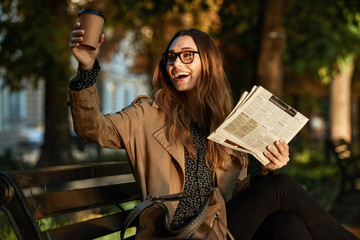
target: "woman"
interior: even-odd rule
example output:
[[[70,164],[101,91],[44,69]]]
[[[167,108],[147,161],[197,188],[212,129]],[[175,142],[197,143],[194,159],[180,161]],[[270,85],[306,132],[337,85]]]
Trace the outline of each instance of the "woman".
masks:
[[[70,95],[70,103],[75,129],[78,135],[87,140],[109,148],[125,148],[136,179],[140,186],[143,200],[147,195],[166,195],[200,187],[218,187],[226,203],[227,213],[219,216],[208,216],[206,221],[213,221],[216,217],[222,224],[228,222],[228,228],[236,239],[270,239],[270,233],[277,239],[291,239],[301,235],[303,239],[356,239],[315,203],[301,187],[288,176],[281,174],[271,176],[273,171],[286,165],[289,160],[289,149],[287,144],[281,140],[275,142],[276,149],[268,147],[268,152],[264,153],[271,162],[265,166],[258,165],[251,173],[247,174],[247,155],[228,149],[205,138],[219,126],[230,112],[233,106],[230,91],[222,65],[221,54],[211,38],[207,34],[195,29],[179,31],[168,44],[153,76],[153,92],[151,96],[139,96],[132,104],[121,111],[114,114],[103,115],[98,108],[99,100],[94,84],[100,68],[96,58],[99,48],[104,40],[104,35],[101,35],[96,51],[79,48],[84,32],[77,23],[72,34],[70,47],[79,64],[78,75],[69,83]],[[171,220],[171,228],[178,229],[186,224],[206,202],[205,197],[194,197],[175,202],[166,202]],[[225,239],[226,231],[220,227],[216,231],[219,239]],[[274,221],[280,224],[280,228],[274,228]]]

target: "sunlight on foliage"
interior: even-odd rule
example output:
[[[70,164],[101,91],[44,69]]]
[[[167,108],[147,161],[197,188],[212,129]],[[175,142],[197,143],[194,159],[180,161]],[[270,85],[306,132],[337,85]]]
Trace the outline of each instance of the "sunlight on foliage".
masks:
[[[16,240],[17,238],[15,233],[9,221],[9,220],[3,211],[0,211],[0,239],[3,240]]]
[[[323,67],[318,70],[318,74],[321,82],[324,84],[330,84],[331,80],[331,76],[330,76],[328,67]]]

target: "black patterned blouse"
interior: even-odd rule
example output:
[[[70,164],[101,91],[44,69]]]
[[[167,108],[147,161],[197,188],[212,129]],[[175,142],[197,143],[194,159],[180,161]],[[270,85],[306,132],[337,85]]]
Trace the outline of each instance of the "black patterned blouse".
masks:
[[[185,149],[185,182],[184,191],[194,189],[201,187],[205,187],[201,190],[197,190],[204,195],[207,191],[206,189],[212,188],[213,182],[213,174],[211,170],[207,167],[206,162],[205,154],[206,150],[206,141],[208,133],[206,129],[202,128],[199,124],[191,119],[190,126],[190,131],[193,137],[194,141],[194,148],[196,155],[196,159],[190,159],[187,151]],[[172,220],[171,227],[172,229],[176,229],[180,228],[188,223],[197,213],[200,208],[205,205],[208,198],[207,196],[195,196],[198,195],[195,191],[191,197],[183,199],[179,203]]]

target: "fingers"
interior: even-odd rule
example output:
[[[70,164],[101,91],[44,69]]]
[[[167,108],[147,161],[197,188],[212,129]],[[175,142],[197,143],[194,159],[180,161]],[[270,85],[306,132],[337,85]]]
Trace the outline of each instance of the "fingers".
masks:
[[[275,144],[278,150],[282,156],[288,157],[289,155],[289,148],[288,144],[284,141],[282,140],[278,140],[280,141],[276,141]]]
[[[74,29],[74,30],[79,28],[80,26],[80,22],[76,22],[73,29]]]
[[[69,46],[71,49],[77,47],[79,47],[81,41],[83,40],[84,30],[80,29],[79,30],[80,24],[78,21],[74,26],[74,30],[72,32]]]
[[[82,29],[78,29],[80,28],[80,24],[78,21],[74,26],[74,30],[72,32],[72,37],[79,37],[84,35],[84,30]]]
[[[78,47],[83,40],[84,32],[86,32],[82,29],[78,29],[80,28],[80,23],[78,22],[74,25],[74,29],[72,32],[72,38],[71,36],[69,47],[72,49]],[[98,49],[102,44],[104,42],[105,36],[104,34],[101,34],[99,38],[98,44],[97,44],[96,48]]]
[[[289,161],[289,148],[288,144],[284,141],[280,140],[275,142],[275,144],[276,148],[272,146],[268,146],[267,148],[268,152],[264,152],[264,154],[271,162],[265,166],[264,167],[265,169],[270,170],[275,170],[281,168],[286,165]]]
[[[81,36],[77,36],[79,37],[72,37],[70,41],[69,47],[72,48],[79,47],[80,43],[83,39],[83,37]]]

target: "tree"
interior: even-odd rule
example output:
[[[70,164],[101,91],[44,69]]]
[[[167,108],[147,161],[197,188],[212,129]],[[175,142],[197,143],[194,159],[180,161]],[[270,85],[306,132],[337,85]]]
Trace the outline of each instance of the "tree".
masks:
[[[263,17],[261,39],[259,47],[259,53],[257,65],[257,83],[267,89],[278,97],[282,97],[283,85],[283,54],[285,46],[285,38],[286,34],[285,29],[285,25],[286,15],[290,6],[290,0],[265,0],[262,13]]]
[[[288,5],[288,0],[278,1],[267,0],[263,1],[219,0],[197,1],[180,0],[174,1],[161,0],[151,1],[144,0],[140,1],[126,0],[120,2],[113,0],[94,1],[16,0],[1,0],[0,37],[0,67],[5,70],[1,72],[6,84],[16,90],[29,83],[35,84],[42,78],[46,83],[46,102],[45,139],[39,165],[56,165],[71,162],[71,150],[66,101],[67,83],[71,76],[70,65],[70,52],[68,48],[68,39],[77,13],[81,8],[93,6],[104,12],[108,20],[105,25],[106,39],[102,47],[99,58],[106,61],[112,53],[118,51],[119,41],[129,32],[135,33],[134,49],[128,50],[137,52],[135,64],[132,70],[136,73],[146,73],[150,76],[168,40],[178,29],[196,27],[214,36],[225,57],[225,65],[235,96],[239,96],[243,88],[249,89],[256,81],[258,75],[261,84],[265,85],[277,94],[281,86],[281,55],[284,50],[284,77],[286,89],[290,89],[289,85],[294,85],[294,79],[301,79],[300,84],[306,83],[312,87],[314,82],[320,82],[319,70],[324,69],[332,76],[339,56],[344,58],[350,54],[357,58],[359,50],[359,1],[327,1],[293,0],[290,11],[284,21]],[[269,39],[262,35],[263,29],[268,33],[274,31],[286,34],[286,46],[283,39]],[[274,75],[269,74],[270,67],[265,75],[259,70],[274,63],[278,72]],[[265,56],[271,56],[272,45],[276,47],[276,61],[264,61]],[[304,85],[297,85],[294,94],[300,95]],[[275,7],[277,3],[284,3],[276,9],[269,7]],[[279,88],[273,90],[272,86]]]
[[[185,28],[197,28],[208,33],[218,30],[220,24],[217,12],[220,8],[222,1],[218,0],[200,1],[189,1],[185,0],[169,1],[165,0],[149,1],[135,1],[130,0],[123,1],[113,19],[114,23],[119,24],[125,29],[135,33],[137,41],[134,43],[135,49],[138,53],[133,67],[131,70],[135,73],[145,73],[151,76],[160,57],[171,37],[178,31]]]
[[[220,43],[220,48],[224,56],[224,66],[228,76],[230,84],[232,88],[234,99],[238,99],[240,95],[245,89],[248,90],[252,85],[256,84],[256,69],[258,52],[260,42],[261,22],[260,18],[262,9],[262,5],[257,1],[238,1],[224,0],[224,1],[219,12],[221,27],[220,31],[215,35]]]
[[[2,16],[0,22],[0,27],[2,36],[1,43],[0,66],[5,70],[2,76],[6,85],[10,86],[13,90],[18,90],[25,84],[35,84],[42,79],[45,81],[45,132],[44,143],[39,161],[37,166],[56,165],[70,163],[72,158],[67,105],[67,85],[70,75],[70,56],[68,48],[68,43],[69,33],[71,28],[70,19],[67,13],[67,5],[66,1],[60,1],[52,0],[48,1],[40,0],[29,1],[21,0],[16,1],[2,0],[1,3]]]
[[[328,92],[330,103],[329,111],[330,119],[330,137],[334,140],[341,138],[351,140],[351,118],[350,114],[351,102],[351,95],[360,89],[352,88],[352,83],[354,68],[353,61],[360,55],[360,47],[358,43],[360,40],[360,1],[350,1],[340,0],[338,1],[319,1],[315,2],[309,1],[294,1],[294,5],[287,21],[287,29],[288,35],[287,48],[285,60],[289,79],[294,79],[294,75],[303,76],[302,86],[322,82],[321,88],[330,87]],[[297,85],[298,89],[296,94],[300,94],[301,86]],[[313,95],[317,92],[313,90],[307,93]]]
[[[331,136],[329,137],[333,140],[345,139],[347,142],[351,142],[351,82],[354,70],[354,60],[350,55],[346,60],[339,59],[337,65],[339,69],[337,74],[332,78],[330,85],[330,107],[331,105],[330,114],[330,130]]]
[[[118,51],[119,42],[125,35],[129,31],[135,32],[137,37],[134,50],[138,51],[137,66],[133,68],[134,73],[152,72],[156,63],[160,57],[166,43],[174,32],[186,26],[196,26],[205,29],[215,25],[211,18],[202,18],[205,12],[209,13],[219,4],[215,1],[201,2],[178,1],[174,2],[162,0],[154,1],[141,1],[125,0],[120,2],[111,0],[99,1],[60,1],[52,0],[48,1],[40,0],[29,1],[23,0],[14,1],[8,0],[1,0],[1,9],[2,15],[0,21],[1,37],[1,45],[0,66],[4,69],[2,77],[7,85],[14,90],[20,90],[24,84],[36,84],[40,80],[45,80],[45,136],[40,158],[37,166],[60,165],[72,162],[70,133],[68,120],[67,97],[67,85],[72,73],[70,69],[70,51],[68,47],[69,35],[74,24],[74,20],[79,10],[85,7],[90,7],[98,9],[104,12],[108,20],[105,27],[106,40],[102,47],[99,59],[108,60],[112,53]]]
[[[282,96],[283,84],[283,54],[285,47],[285,21],[287,12],[290,7],[290,0],[274,1],[268,0],[262,1],[224,1],[220,14],[222,26],[219,36],[226,61],[225,66],[229,75],[231,84],[234,90],[235,97],[238,97],[244,88],[248,89],[253,85],[261,85],[269,90],[278,96]]]

